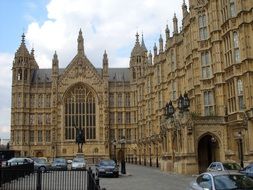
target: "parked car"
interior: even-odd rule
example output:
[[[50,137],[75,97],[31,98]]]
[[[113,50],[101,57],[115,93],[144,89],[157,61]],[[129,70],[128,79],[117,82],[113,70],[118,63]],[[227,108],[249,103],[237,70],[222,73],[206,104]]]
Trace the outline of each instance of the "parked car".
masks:
[[[8,166],[13,165],[19,165],[24,164],[33,163],[33,160],[31,158],[21,157],[15,157],[13,158],[12,158],[7,161],[7,165],[10,165]]]
[[[50,170],[51,166],[50,162],[49,164],[47,160],[48,159],[42,158],[32,158],[32,159],[34,162],[34,170],[36,171],[41,170],[39,171],[45,172],[49,170]]]
[[[253,164],[251,164],[247,166],[241,170],[240,169],[240,173],[242,173],[248,176],[249,177],[253,178]]]
[[[207,171],[227,171],[225,170],[233,171],[237,171],[237,172],[241,170],[242,169],[240,165],[234,162],[212,162],[207,169]]]
[[[236,190],[243,189],[253,189],[253,180],[245,175],[242,174],[237,172],[229,171],[221,171],[217,172],[207,172],[200,174],[193,182],[192,181],[188,190],[231,190],[238,189]]]
[[[54,170],[67,170],[67,162],[65,158],[55,158],[52,163],[51,165],[51,169]]]
[[[73,159],[71,165],[71,169],[74,170],[85,170],[86,168],[86,162],[84,158],[81,157],[77,157]]]
[[[102,160],[97,164],[96,165],[96,174],[99,176],[111,176],[118,177],[119,175],[119,168],[117,164],[116,164],[114,160],[111,160],[107,159],[109,160],[104,159],[106,160]]]

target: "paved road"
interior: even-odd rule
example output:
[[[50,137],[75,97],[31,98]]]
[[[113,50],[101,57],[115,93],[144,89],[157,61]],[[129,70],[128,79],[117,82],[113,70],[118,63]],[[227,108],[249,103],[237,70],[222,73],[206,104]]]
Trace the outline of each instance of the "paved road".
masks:
[[[188,186],[190,182],[194,179],[194,178],[195,177],[182,175],[163,172],[156,168],[153,168],[136,165],[132,165],[126,164],[127,175],[123,175],[118,178],[100,178],[100,186],[104,188],[106,188],[106,190],[185,190]]]

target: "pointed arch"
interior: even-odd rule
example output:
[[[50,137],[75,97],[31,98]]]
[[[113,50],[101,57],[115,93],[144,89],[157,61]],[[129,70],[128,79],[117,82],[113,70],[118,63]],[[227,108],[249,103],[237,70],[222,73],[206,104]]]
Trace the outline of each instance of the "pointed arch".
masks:
[[[26,68],[24,71],[24,80],[26,81],[28,77],[28,72]]]
[[[19,68],[17,74],[17,79],[18,81],[22,80],[22,70],[23,69]]]
[[[92,140],[96,139],[96,104],[97,100],[96,95],[93,89],[89,86],[83,83],[76,83],[67,90],[65,94],[63,99],[64,105],[64,117],[65,119],[64,124],[65,140],[74,140],[76,135],[76,128],[80,127],[84,129],[85,137],[86,140]]]
[[[201,173],[205,171],[206,171],[206,169],[210,164],[212,162],[216,161],[220,161],[220,148],[221,142],[219,138],[214,134],[210,132],[209,132],[202,134],[198,139],[197,150],[198,156],[198,160],[199,172]]]

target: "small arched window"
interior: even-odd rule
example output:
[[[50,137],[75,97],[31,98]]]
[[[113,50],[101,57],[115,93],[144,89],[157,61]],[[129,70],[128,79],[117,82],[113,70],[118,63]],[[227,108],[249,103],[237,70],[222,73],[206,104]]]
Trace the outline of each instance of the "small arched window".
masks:
[[[22,69],[19,69],[17,75],[17,79],[18,81],[22,80]]]
[[[133,69],[133,79],[136,79],[136,72],[134,68]]]
[[[24,72],[24,80],[26,81],[28,77],[27,76],[27,72],[28,74],[27,69],[25,69]]]

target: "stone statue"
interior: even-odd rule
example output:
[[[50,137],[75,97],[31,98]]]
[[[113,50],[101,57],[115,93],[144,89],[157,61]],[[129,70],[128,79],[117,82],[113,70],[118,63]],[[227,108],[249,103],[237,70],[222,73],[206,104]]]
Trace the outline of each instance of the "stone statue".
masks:
[[[85,142],[85,138],[84,129],[80,126],[79,128],[75,127],[76,129],[76,142],[78,146],[78,153],[82,153],[82,149],[83,145]]]

